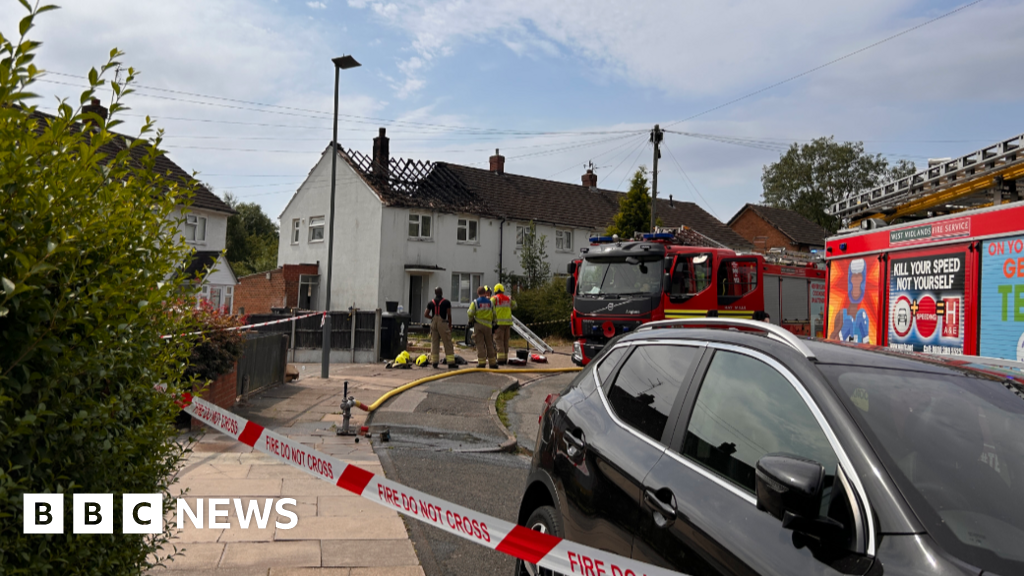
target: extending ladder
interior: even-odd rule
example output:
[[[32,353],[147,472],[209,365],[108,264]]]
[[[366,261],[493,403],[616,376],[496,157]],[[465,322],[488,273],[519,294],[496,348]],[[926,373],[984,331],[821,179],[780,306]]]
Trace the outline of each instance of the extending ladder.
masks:
[[[551,347],[532,331],[523,323],[513,315],[513,329],[519,334],[535,349],[543,353],[545,352],[549,353],[553,351],[553,348]]]

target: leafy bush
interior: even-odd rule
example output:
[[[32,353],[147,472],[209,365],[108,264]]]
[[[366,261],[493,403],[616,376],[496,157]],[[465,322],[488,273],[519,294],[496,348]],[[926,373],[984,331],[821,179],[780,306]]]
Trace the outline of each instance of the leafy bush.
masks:
[[[232,316],[223,309],[217,308],[204,299],[198,307],[189,309],[193,319],[201,328],[202,334],[192,336],[194,344],[190,354],[189,363],[184,372],[186,380],[194,378],[197,382],[203,383],[214,380],[220,376],[231,372],[242,351],[242,344],[246,336],[240,331],[228,331],[227,329],[245,325],[245,317]],[[185,309],[184,305],[178,309]]]
[[[534,289],[521,291],[514,295],[517,306],[514,312],[515,316],[530,327],[534,332],[543,337],[553,335],[571,338],[571,333],[569,320],[572,309],[572,298],[567,293],[565,280],[556,277]]]
[[[175,502],[168,490],[185,449],[176,442],[174,394],[192,383],[181,379],[192,348],[188,338],[161,340],[160,334],[194,331],[196,326],[190,315],[166,314],[161,303],[178,301],[183,286],[171,279],[191,257],[172,218],[176,204],[190,204],[191,185],[161,175],[155,167],[160,140],[148,120],[138,139],[125,139],[109,133],[136,74],[130,67],[124,83],[110,83],[116,95],[107,120],[62,101],[54,118],[36,113],[29,90],[40,72],[31,62],[39,43],[25,39],[36,16],[52,7],[32,9],[21,22],[18,41],[0,35],[0,344],[0,571],[9,574],[136,574],[147,567],[147,557],[168,541],[170,525],[158,536],[121,534],[118,520],[112,535],[75,535],[71,533],[71,493],[115,493],[115,518],[120,518],[121,493],[164,493],[165,512]],[[23,493],[64,493],[65,533],[61,535],[22,535]],[[114,49],[107,64],[89,74],[90,89],[81,94],[81,105],[89,102],[120,54]],[[158,384],[168,385],[170,395],[153,389]]]

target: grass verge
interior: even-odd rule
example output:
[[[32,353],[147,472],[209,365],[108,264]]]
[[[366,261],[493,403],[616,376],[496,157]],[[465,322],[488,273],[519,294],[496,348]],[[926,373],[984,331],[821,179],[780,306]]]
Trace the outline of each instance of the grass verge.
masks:
[[[503,392],[498,396],[495,404],[498,417],[502,424],[507,428],[509,427],[509,423],[507,413],[507,403],[518,395],[518,389],[513,390],[508,390]]]

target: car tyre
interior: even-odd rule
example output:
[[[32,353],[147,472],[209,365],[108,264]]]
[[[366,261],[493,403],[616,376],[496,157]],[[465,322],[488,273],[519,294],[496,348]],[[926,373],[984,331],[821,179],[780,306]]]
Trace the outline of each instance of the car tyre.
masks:
[[[562,528],[558,518],[557,511],[551,506],[542,506],[533,511],[526,523],[526,527],[540,532],[562,537]],[[517,559],[515,572],[516,576],[561,576],[560,574],[552,572],[551,570]]]

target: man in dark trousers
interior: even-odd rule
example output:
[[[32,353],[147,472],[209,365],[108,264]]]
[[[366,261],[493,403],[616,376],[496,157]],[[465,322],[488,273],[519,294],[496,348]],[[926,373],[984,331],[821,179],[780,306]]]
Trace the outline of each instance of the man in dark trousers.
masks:
[[[435,287],[435,298],[428,303],[424,317],[431,320],[431,348],[430,361],[434,368],[438,368],[440,347],[440,343],[443,342],[446,355],[446,362],[449,369],[457,369],[451,332],[452,328],[451,311],[451,303],[443,297],[443,291],[441,287]]]

